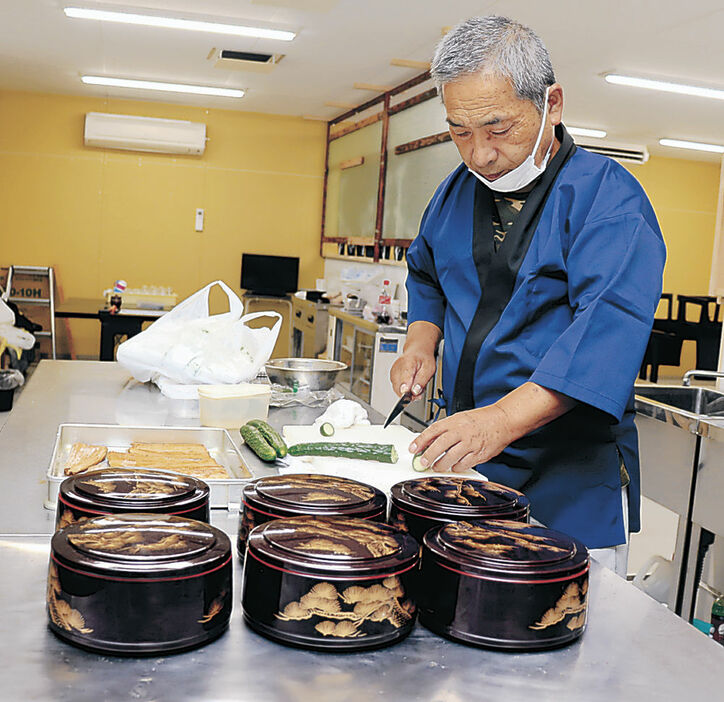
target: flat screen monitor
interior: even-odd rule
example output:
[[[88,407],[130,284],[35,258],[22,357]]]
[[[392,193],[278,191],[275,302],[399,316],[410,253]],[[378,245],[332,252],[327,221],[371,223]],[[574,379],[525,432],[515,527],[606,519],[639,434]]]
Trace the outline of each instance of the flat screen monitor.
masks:
[[[242,254],[240,287],[250,293],[259,295],[282,296],[298,290],[299,257],[293,257],[250,254]]]

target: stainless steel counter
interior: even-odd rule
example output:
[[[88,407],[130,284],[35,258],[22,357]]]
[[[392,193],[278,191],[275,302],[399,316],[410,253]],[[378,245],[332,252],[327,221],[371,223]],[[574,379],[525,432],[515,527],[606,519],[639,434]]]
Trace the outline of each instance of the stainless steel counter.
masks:
[[[150,700],[328,702],[367,702],[371,699],[436,702],[488,699],[577,701],[705,699],[718,687],[724,650],[664,608],[596,563],[592,565],[588,629],[580,642],[556,651],[524,654],[501,653],[462,646],[434,636],[418,625],[404,643],[378,651],[344,655],[315,653],[279,646],[250,631],[243,623],[238,603],[240,578],[236,577],[235,607],[229,631],[212,645],[184,654],[143,659],[111,657],[84,652],[59,641],[47,630],[44,604],[49,535],[53,516],[42,507],[45,474],[58,422],[99,422],[154,423],[163,425],[196,424],[180,404],[167,401],[152,390],[129,382],[127,374],[113,363],[43,361],[37,369],[0,434],[0,476],[4,481],[0,504],[0,531],[11,536],[0,536],[0,589],[4,603],[0,626],[3,700],[71,700],[75,702],[129,699]],[[318,411],[302,409],[273,412],[273,424],[308,422]],[[235,535],[236,516],[216,509],[213,522]]]

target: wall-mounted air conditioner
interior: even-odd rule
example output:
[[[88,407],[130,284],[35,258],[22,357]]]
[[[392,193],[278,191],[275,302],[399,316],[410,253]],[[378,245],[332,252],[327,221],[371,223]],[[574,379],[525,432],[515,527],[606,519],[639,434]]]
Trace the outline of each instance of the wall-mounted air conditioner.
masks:
[[[573,136],[574,142],[579,146],[589,151],[607,156],[618,161],[637,163],[645,163],[649,158],[649,154],[647,146],[616,143],[610,141],[579,136]]]
[[[187,121],[153,118],[125,115],[91,112],[86,114],[84,134],[84,142],[86,146],[148,152],[202,155],[205,149],[206,139],[206,124]]]

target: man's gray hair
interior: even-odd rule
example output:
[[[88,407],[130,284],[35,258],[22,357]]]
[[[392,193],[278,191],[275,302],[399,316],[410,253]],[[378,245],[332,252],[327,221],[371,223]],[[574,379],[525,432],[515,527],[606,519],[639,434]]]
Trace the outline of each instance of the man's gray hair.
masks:
[[[546,88],[556,82],[549,54],[541,39],[529,28],[506,17],[490,15],[483,17],[473,17],[457,25],[441,40],[436,49],[431,66],[431,76],[442,96],[442,86],[463,76],[483,72],[510,79],[518,98],[532,101],[541,113],[544,107]]]

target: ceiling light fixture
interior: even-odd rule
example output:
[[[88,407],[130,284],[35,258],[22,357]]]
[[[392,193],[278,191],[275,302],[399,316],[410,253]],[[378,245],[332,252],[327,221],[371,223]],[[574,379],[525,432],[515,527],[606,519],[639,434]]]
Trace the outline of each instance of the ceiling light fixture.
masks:
[[[607,132],[602,130],[578,127],[566,127],[567,131],[574,136],[578,136],[596,138],[604,138],[607,136]]]
[[[724,154],[724,145],[711,144],[673,139],[663,138],[659,140],[659,144],[664,146],[678,148]]]
[[[122,12],[98,10],[74,7],[65,7],[64,12],[68,17],[157,27],[196,31],[286,41],[292,41],[296,36],[295,32],[238,25],[155,16]]]
[[[655,90],[665,92],[682,94],[715,99],[724,100],[724,90],[670,82],[628,76],[616,74],[609,74],[604,76],[606,81],[613,84]]]
[[[214,96],[240,98],[244,96],[245,91],[240,89],[219,88],[217,87],[139,80],[114,78],[99,76],[82,75],[80,80],[86,84],[125,88],[206,95]]]

